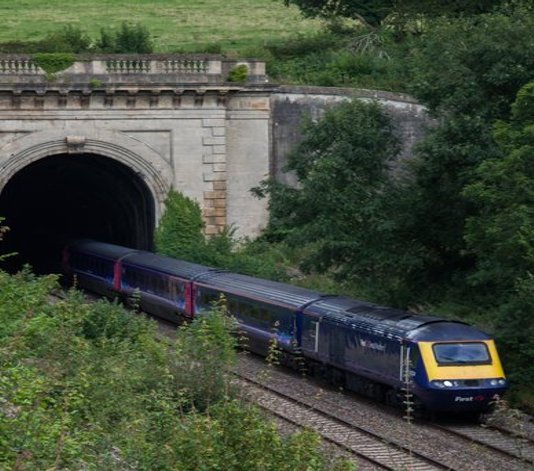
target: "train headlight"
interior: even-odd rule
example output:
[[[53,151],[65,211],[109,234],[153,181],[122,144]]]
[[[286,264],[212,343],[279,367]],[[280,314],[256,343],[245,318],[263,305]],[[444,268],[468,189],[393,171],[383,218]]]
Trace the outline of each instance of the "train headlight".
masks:
[[[437,387],[441,389],[446,388],[458,387],[459,386],[459,382],[455,380],[433,380],[431,383],[432,385]]]
[[[491,386],[503,386],[506,384],[506,380],[502,378],[498,378],[500,379],[491,379],[489,382]]]

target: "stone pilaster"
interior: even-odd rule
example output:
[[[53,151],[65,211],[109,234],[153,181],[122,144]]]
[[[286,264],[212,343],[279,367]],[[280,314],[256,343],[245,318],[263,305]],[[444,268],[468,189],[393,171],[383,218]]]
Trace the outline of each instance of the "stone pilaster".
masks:
[[[204,202],[203,216],[206,227],[205,231],[207,235],[212,235],[217,233],[224,229],[227,224],[227,196],[226,139],[226,135],[225,120],[221,118],[213,119],[202,119],[202,125],[203,131],[202,142],[204,151],[203,156],[203,172],[204,190],[203,194]]]

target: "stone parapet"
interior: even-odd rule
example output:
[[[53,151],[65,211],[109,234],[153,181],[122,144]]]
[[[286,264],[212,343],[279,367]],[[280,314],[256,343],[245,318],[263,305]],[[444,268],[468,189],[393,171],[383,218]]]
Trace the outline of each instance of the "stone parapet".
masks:
[[[226,83],[231,70],[238,65],[245,65],[249,71],[246,83],[259,84],[268,82],[265,69],[265,62],[253,59],[245,60],[232,60],[213,55],[103,55],[77,56],[73,64],[64,70],[53,74],[48,74],[39,65],[33,55],[0,55],[0,85],[20,86],[26,84],[34,85],[39,84],[86,84],[91,87],[108,86],[115,84],[173,83],[217,84]]]

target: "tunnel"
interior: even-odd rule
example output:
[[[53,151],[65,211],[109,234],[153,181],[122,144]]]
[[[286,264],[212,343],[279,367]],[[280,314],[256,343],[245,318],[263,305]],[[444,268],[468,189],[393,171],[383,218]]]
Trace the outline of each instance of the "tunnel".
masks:
[[[40,159],[19,170],[7,183],[0,195],[0,217],[4,218],[2,225],[9,227],[0,244],[2,254],[15,253],[1,262],[3,269],[13,273],[28,263],[36,274],[59,273],[61,269],[61,258],[63,247],[70,241],[83,237],[145,250],[152,250],[155,221],[155,203],[151,192],[141,175],[122,163],[103,155],[87,154],[61,154]]]

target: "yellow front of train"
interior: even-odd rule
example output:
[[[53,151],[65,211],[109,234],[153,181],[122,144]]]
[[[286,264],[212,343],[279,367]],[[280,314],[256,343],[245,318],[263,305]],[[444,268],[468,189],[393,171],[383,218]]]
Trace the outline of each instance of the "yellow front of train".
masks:
[[[476,340],[418,341],[418,345],[424,370],[423,374],[416,375],[417,393],[428,409],[439,411],[465,411],[482,412],[486,411],[501,398],[508,386],[501,362],[494,341],[490,339]]]

